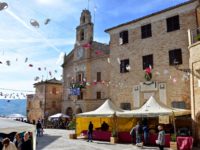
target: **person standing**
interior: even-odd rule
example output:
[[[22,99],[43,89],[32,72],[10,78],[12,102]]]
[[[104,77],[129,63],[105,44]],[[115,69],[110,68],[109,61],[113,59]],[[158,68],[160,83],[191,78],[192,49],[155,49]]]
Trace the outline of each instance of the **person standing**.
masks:
[[[142,139],[142,127],[139,121],[138,121],[136,126],[135,127],[136,141],[136,146],[143,146]]]
[[[159,146],[160,150],[164,150],[165,142],[165,132],[163,128],[163,126],[159,125],[158,128],[159,132],[157,141],[156,142]]]
[[[24,140],[21,146],[21,150],[33,150],[32,145],[32,143],[29,137],[29,133],[27,132],[25,132],[24,136]]]
[[[147,125],[146,123],[143,127],[144,137],[144,144],[147,145],[149,141],[149,130]]]
[[[130,132],[131,138],[132,140],[132,144],[134,144],[135,131],[135,126],[133,126]]]
[[[0,150],[4,149],[3,148],[3,144],[1,140],[0,142]]]
[[[93,125],[91,121],[90,122],[88,128],[88,142],[91,141],[92,143],[92,137],[93,129]]]
[[[42,125],[39,119],[36,125],[37,132],[37,136],[41,136],[41,133]]]
[[[10,139],[9,138],[5,138],[5,140],[4,138],[2,144],[3,142],[3,149],[1,150],[17,150],[17,149],[14,143],[10,141]]]
[[[22,139],[21,138],[19,133],[16,133],[15,137],[13,142],[17,148],[17,150],[21,150]]]

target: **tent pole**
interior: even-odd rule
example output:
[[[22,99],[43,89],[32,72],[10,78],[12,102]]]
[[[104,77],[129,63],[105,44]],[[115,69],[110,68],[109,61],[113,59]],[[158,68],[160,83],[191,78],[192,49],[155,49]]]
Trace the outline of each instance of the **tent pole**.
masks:
[[[173,121],[174,131],[175,137],[176,135],[176,127],[175,120],[175,116],[174,111],[172,115]]]

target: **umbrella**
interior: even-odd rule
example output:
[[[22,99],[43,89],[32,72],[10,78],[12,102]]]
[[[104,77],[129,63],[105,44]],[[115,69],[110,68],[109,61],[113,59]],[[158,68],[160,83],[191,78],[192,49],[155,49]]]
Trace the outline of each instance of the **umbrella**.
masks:
[[[56,113],[58,114],[55,114],[51,116],[48,117],[48,120],[54,119],[62,117],[63,118],[70,118],[70,116],[60,113]]]
[[[6,117],[11,118],[25,118],[27,117],[21,114],[11,114]]]

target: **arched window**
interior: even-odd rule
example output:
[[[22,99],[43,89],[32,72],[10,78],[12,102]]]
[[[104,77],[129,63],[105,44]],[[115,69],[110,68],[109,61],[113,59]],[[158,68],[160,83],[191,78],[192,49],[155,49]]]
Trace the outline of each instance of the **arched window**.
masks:
[[[83,28],[80,32],[80,40],[83,41],[84,39],[84,35],[85,37],[84,32],[84,31]]]

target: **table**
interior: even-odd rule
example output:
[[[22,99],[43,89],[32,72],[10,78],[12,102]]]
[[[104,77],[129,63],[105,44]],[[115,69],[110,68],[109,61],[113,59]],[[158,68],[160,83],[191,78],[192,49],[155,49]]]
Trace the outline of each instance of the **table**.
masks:
[[[177,137],[177,144],[178,150],[192,150],[193,145],[193,141],[194,141],[193,137],[184,137],[186,136],[182,137],[178,136],[180,137]]]
[[[93,140],[106,141],[110,141],[111,133],[110,131],[104,131],[94,130],[93,133]],[[82,131],[83,135],[87,135],[87,130],[83,130],[85,131]]]

